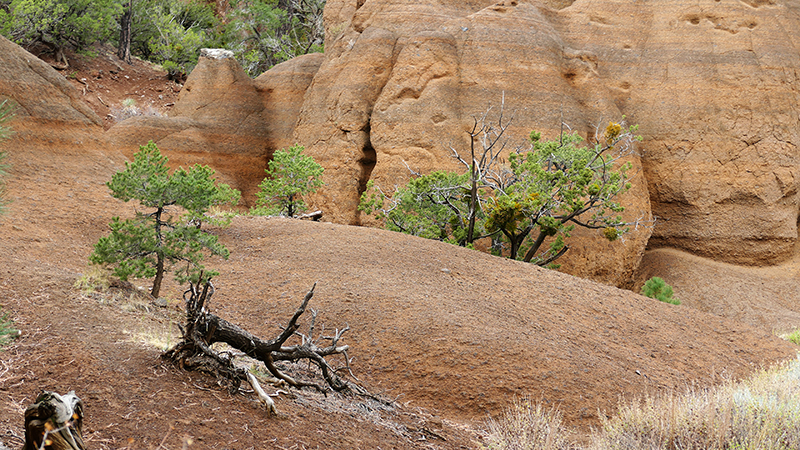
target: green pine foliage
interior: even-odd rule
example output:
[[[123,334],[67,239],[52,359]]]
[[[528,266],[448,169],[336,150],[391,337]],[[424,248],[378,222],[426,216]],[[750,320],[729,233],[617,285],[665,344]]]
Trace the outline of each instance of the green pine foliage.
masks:
[[[95,42],[103,42],[113,37],[118,29],[117,20],[122,12],[122,6],[118,0],[11,0],[6,9],[0,8],[0,32],[11,40],[25,47],[29,47],[36,44],[43,44],[53,48],[58,62],[66,62],[62,50],[67,47],[81,49]]]
[[[459,241],[463,239],[468,223],[468,192],[469,175],[446,171],[437,171],[412,178],[406,185],[401,187],[389,198],[376,187],[372,179],[367,184],[367,188],[362,195],[359,210],[368,214],[373,214],[383,221],[386,229],[431,239]]]
[[[641,290],[641,294],[647,297],[659,300],[660,301],[676,305],[681,304],[678,299],[673,297],[673,288],[669,285],[660,277],[653,277],[646,281]]]
[[[492,237],[492,252],[547,267],[568,250],[567,240],[575,226],[596,229],[611,242],[630,230],[620,214],[624,209],[615,199],[630,188],[627,172],[631,167],[630,163],[619,164],[619,160],[632,152],[632,143],[640,139],[635,126],[627,127],[620,123],[611,123],[593,145],[585,145],[582,138],[575,133],[563,133],[558,140],[543,141],[539,133],[531,132],[528,149],[519,149],[510,153],[507,163],[500,163],[501,136],[507,126],[501,122],[497,128],[476,125],[472,132],[471,164],[458,157],[467,169],[465,173],[439,171],[424,175],[414,175],[408,183],[387,195],[370,181],[361,198],[359,210],[375,216],[387,229],[468,246],[478,239]],[[473,148],[476,141],[485,142],[483,151]]]
[[[208,279],[218,273],[204,267],[202,263],[206,252],[228,259],[229,251],[217,241],[217,237],[201,230],[198,220],[205,217],[212,206],[236,202],[240,194],[226,185],[217,185],[213,177],[214,171],[206,166],[195,165],[189,171],[180,168],[170,174],[166,164],[168,159],[162,155],[156,145],[151,141],[135,154],[133,163],[126,163],[126,169],[116,173],[107,184],[114,197],[127,202],[135,199],[146,211],[137,211],[136,218],[123,220],[115,216],[110,224],[111,234],[98,240],[90,259],[91,263],[112,266],[114,274],[125,281],[128,277],[155,277],[151,292],[156,298],[159,294],[164,271],[173,266],[177,267],[175,275],[179,283],[188,280],[196,281],[201,275]]]
[[[221,23],[214,13],[213,7],[200,0],[185,1],[181,0],[138,0],[133,3],[131,30],[131,53],[161,65],[173,79],[188,75],[197,63],[200,49],[206,47],[215,47],[219,45],[218,38]]]
[[[302,196],[316,191],[323,183],[320,178],[324,170],[321,165],[315,162],[313,158],[302,154],[304,147],[299,145],[295,145],[287,149],[282,149],[275,152],[265,171],[267,176],[259,186],[260,190],[256,195],[257,199],[256,206],[251,210],[251,214],[262,215],[282,215],[293,217],[307,209],[307,205],[303,200]]]

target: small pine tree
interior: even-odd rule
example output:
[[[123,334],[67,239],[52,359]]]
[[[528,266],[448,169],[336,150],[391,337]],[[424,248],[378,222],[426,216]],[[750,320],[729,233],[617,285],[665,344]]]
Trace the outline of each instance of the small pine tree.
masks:
[[[260,190],[256,195],[258,199],[255,207],[251,212],[258,215],[285,215],[289,217],[293,217],[307,208],[302,196],[306,194],[315,192],[323,183],[320,178],[324,170],[321,165],[315,162],[313,158],[302,154],[304,147],[299,145],[295,145],[289,148],[276,151],[266,170],[267,176],[259,186]]]
[[[646,281],[641,290],[641,294],[647,297],[659,300],[660,301],[676,305],[680,305],[680,301],[676,298],[673,298],[673,288],[669,285],[660,277],[653,277]]]
[[[112,190],[112,196],[124,201],[138,200],[143,207],[151,209],[146,213],[138,212],[135,218],[122,220],[118,217],[112,218],[110,235],[99,239],[90,258],[91,263],[114,266],[114,274],[123,280],[131,276],[140,277],[155,277],[151,292],[154,297],[158,297],[164,272],[168,266],[183,262],[188,265],[175,271],[177,281],[197,280],[201,273],[207,278],[214,276],[216,272],[206,270],[201,263],[204,257],[203,249],[227,259],[229,252],[223,245],[217,242],[217,237],[200,230],[196,221],[206,213],[211,206],[227,203],[235,203],[240,193],[226,185],[217,185],[212,177],[215,172],[206,166],[195,165],[189,171],[179,168],[171,176],[166,165],[168,159],[161,155],[156,145],[151,141],[135,154],[133,163],[126,163],[126,169],[115,174],[107,185]],[[172,215],[172,207],[179,207],[186,211],[186,216]]]

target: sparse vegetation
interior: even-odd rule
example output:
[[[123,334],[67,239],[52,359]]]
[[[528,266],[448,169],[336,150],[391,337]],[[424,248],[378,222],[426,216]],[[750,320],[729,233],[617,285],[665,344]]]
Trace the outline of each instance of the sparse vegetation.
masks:
[[[800,360],[796,359],[779,369],[760,373],[741,383],[728,383],[715,389],[696,390],[682,396],[673,394],[646,399],[642,402],[623,406],[614,418],[604,421],[602,432],[595,440],[595,449],[683,449],[688,448],[714,450],[740,449],[745,450],[770,449],[800,449]]]
[[[127,98],[121,102],[121,106],[114,106],[111,110],[111,114],[116,122],[120,122],[133,117],[142,116],[161,116],[157,109],[151,106],[141,107],[137,104],[136,100],[132,98]]]
[[[585,448],[589,450],[672,450],[684,449],[727,450],[800,449],[800,359],[796,359],[777,369],[761,372],[740,383],[728,382],[716,388],[694,389],[683,395],[669,393],[622,405],[614,417],[602,420],[602,428],[596,431],[590,444],[584,447],[568,443],[569,435],[558,414],[524,400],[515,402],[500,420],[488,422],[487,449],[538,449]]]
[[[258,199],[256,205],[250,213],[258,215],[285,215],[289,217],[293,217],[307,208],[302,196],[316,191],[323,183],[320,178],[324,170],[321,165],[315,162],[313,158],[302,154],[304,146],[296,145],[289,148],[276,151],[266,170],[267,176],[259,186],[260,190],[256,195]]]
[[[796,329],[791,332],[784,334],[778,335],[783,339],[788,340],[796,345],[800,345],[800,329]]]
[[[8,313],[4,313],[0,306],[0,347],[4,346],[8,344],[14,339],[19,336],[20,331],[14,328],[14,323],[12,319],[10,319]]]
[[[655,299],[667,303],[678,305],[680,304],[680,300],[673,297],[673,288],[660,277],[653,277],[646,281],[641,290],[641,294],[647,297]]]
[[[556,409],[545,409],[541,403],[534,403],[530,398],[514,399],[510,406],[505,410],[501,420],[489,420],[487,442],[484,448],[494,450],[566,450],[574,448],[571,439],[571,433],[563,423],[561,413]]]
[[[176,272],[176,279],[180,282],[197,279],[202,272],[208,277],[215,275],[214,271],[206,270],[201,263],[204,258],[204,250],[227,259],[229,252],[225,247],[217,242],[217,237],[201,230],[198,221],[213,206],[238,200],[239,193],[225,185],[218,186],[213,178],[214,171],[206,166],[195,165],[189,171],[179,168],[171,176],[166,165],[167,160],[152,141],[135,154],[133,163],[126,163],[126,169],[115,174],[107,184],[114,197],[124,201],[137,200],[143,207],[152,209],[149,213],[137,212],[135,219],[122,220],[118,217],[112,218],[110,235],[99,239],[90,258],[91,263],[112,266],[115,275],[125,281],[129,276],[154,278],[151,294],[155,297],[159,295],[164,272],[169,266],[184,263]],[[172,208],[181,208],[185,214],[176,216]]]

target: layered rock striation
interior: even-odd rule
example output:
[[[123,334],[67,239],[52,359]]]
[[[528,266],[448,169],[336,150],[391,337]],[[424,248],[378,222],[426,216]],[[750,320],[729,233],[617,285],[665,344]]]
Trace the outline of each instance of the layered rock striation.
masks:
[[[152,140],[169,156],[171,165],[207,164],[218,171],[221,180],[242,191],[244,199],[249,205],[253,203],[257,186],[265,176],[264,171],[275,150],[292,145],[293,129],[305,92],[322,60],[322,54],[307,55],[276,66],[254,80],[248,77],[229,51],[204,48],[198,64],[189,77],[168,117],[135,117],[122,122],[111,128],[107,133],[109,140],[129,154],[135,153],[139,146]]]
[[[468,149],[467,131],[476,117],[491,109],[496,114],[504,97],[506,117],[514,116],[510,135],[519,138],[536,128],[550,138],[558,136],[562,121],[585,137],[592,137],[597,127],[626,115],[628,123],[637,123],[645,139],[634,162],[634,188],[623,200],[629,220],[656,218],[650,246],[673,246],[717,259],[740,264],[769,264],[789,258],[797,241],[800,173],[798,86],[800,2],[771,0],[712,0],[690,3],[680,0],[657,4],[625,1],[394,1],[330,0],[326,9],[326,57],[307,92],[294,135],[326,168],[326,187],[313,199],[331,219],[345,223],[362,223],[356,205],[368,179],[388,188],[408,180],[409,168],[418,172],[459,168],[449,148]],[[564,267],[576,274],[618,283],[636,266],[650,235],[645,227],[621,245],[610,245],[598,238],[570,251]]]

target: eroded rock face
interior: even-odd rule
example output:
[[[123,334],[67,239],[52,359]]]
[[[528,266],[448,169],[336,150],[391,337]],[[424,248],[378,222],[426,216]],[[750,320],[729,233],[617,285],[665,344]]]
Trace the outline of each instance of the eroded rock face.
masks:
[[[513,117],[508,148],[521,144],[532,128],[543,132],[546,137],[555,138],[560,130],[560,117],[584,136],[594,136],[596,127],[623,116],[597,73],[597,56],[569,45],[546,11],[536,4],[508,1],[495,4],[488,2],[368,2],[359,8],[336,5],[326,17],[342,21],[343,11],[353,11],[349,23],[327,47],[326,59],[307,94],[296,132],[297,140],[309,146],[308,152],[325,166],[325,186],[313,200],[333,220],[345,223],[369,223],[356,212],[359,197],[369,179],[386,188],[407,182],[411,170],[424,173],[439,169],[465,170],[452,155],[451,147],[464,155],[469,151],[469,135],[475,119],[490,110],[488,119],[496,121],[503,105],[506,119]],[[650,233],[646,228],[621,245],[611,245],[595,232],[579,232],[582,241],[567,253],[563,265],[576,275],[589,276],[614,284],[623,284],[637,265]],[[650,219],[650,208],[646,185],[640,175],[634,189],[625,196],[630,216]],[[638,171],[642,170],[638,158],[633,158]]]
[[[703,1],[699,3],[672,1],[656,5],[636,2],[591,1],[577,4],[562,16],[571,24],[569,39],[580,47],[599,55],[598,71],[611,92],[613,101],[640,126],[645,139],[642,151],[646,178],[649,183],[654,213],[659,219],[651,241],[653,246],[674,246],[723,261],[748,264],[773,264],[787,258],[797,240],[800,175],[800,122],[797,114],[800,56],[796,50],[800,33],[800,4],[796,1]]]
[[[732,263],[763,264],[788,258],[798,235],[800,167],[797,70],[800,58],[796,51],[800,27],[800,4],[796,1],[768,1],[709,0],[691,4],[681,0],[656,4],[621,1],[429,1],[331,0],[326,9],[326,59],[307,93],[295,135],[326,168],[326,187],[313,199],[335,222],[362,223],[355,206],[368,179],[389,188],[408,179],[408,167],[420,172],[458,168],[448,148],[468,149],[467,129],[491,105],[496,112],[504,95],[506,115],[515,115],[511,136],[525,136],[532,128],[556,138],[562,120],[584,136],[593,136],[595,128],[626,114],[629,123],[638,123],[645,139],[634,162],[634,188],[624,199],[629,220],[650,218],[651,209],[658,219],[651,242],[655,246],[675,246]],[[650,235],[646,228],[620,245],[591,239],[584,249],[572,247],[563,266],[573,273],[619,284],[636,266]]]
[[[294,126],[304,93],[321,62],[321,55],[309,55],[278,65],[255,80],[250,79],[229,52],[204,49],[198,64],[187,81],[169,117],[133,117],[111,128],[107,133],[110,139],[127,153],[132,154],[151,139],[169,156],[171,165],[184,167],[196,164],[206,164],[216,169],[221,180],[242,191],[245,204],[253,205],[258,185],[265,176],[264,171],[274,151],[291,144]]]
[[[4,37],[0,35],[0,102],[8,99],[16,104],[13,127],[22,139],[60,140],[83,139],[77,135],[91,135],[102,132],[102,121],[81,98],[80,93],[60,74],[47,64]]]

